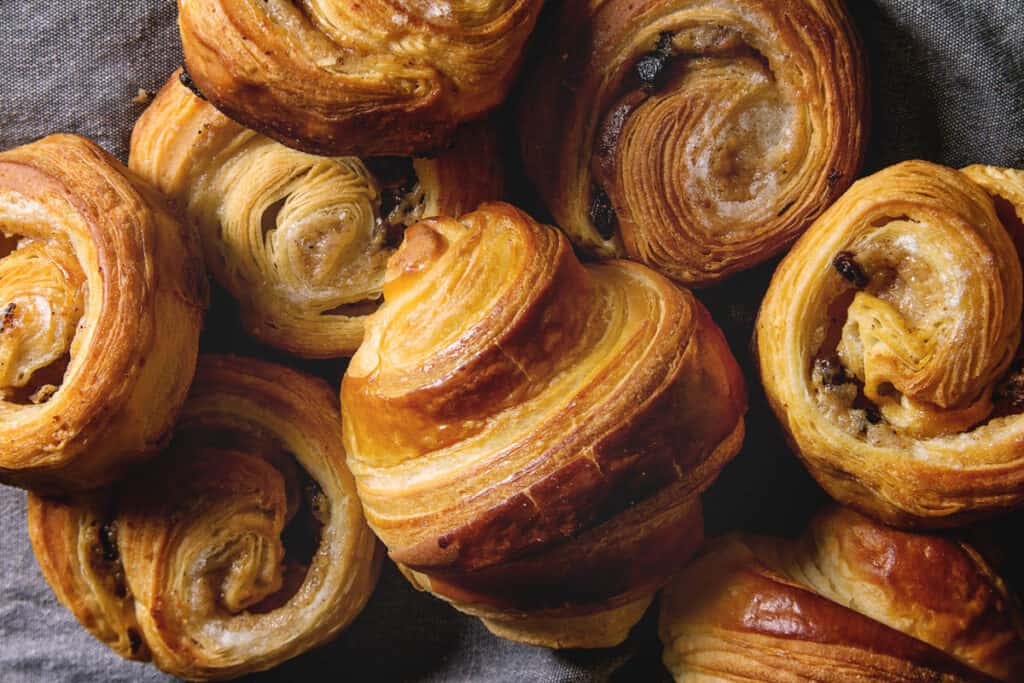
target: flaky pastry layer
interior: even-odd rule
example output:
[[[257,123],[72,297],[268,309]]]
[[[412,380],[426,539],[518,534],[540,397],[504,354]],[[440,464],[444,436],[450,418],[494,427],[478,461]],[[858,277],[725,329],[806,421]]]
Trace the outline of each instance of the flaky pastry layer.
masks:
[[[622,641],[654,592],[701,542],[700,494],[741,446],[746,401],[742,376],[720,331],[693,296],[647,268],[627,261],[582,266],[564,236],[507,204],[488,204],[458,219],[438,218],[414,225],[388,267],[383,306],[368,320],[366,340],[351,361],[342,385],[346,448],[370,524],[414,582],[476,615],[502,636],[558,647],[608,646]]]

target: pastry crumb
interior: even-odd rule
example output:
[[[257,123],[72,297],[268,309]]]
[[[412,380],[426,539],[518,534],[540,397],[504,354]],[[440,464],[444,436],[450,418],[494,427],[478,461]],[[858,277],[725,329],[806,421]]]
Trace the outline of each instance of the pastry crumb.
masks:
[[[139,88],[137,94],[132,99],[133,102],[139,104],[145,104],[149,102],[152,96],[146,89]]]

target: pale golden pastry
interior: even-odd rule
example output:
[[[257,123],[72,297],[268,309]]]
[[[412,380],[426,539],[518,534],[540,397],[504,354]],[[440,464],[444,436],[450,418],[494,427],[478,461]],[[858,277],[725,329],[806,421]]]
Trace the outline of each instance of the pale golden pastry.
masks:
[[[461,129],[456,146],[434,159],[369,159],[320,157],[293,150],[239,125],[196,96],[178,80],[180,72],[169,80],[134,128],[129,166],[170,196],[201,236],[207,265],[214,278],[238,300],[245,330],[268,345],[305,357],[324,358],[351,355],[361,342],[364,318],[378,306],[386,263],[407,226],[423,217],[468,211],[483,201],[500,197],[503,182],[493,132],[483,123]]]
[[[434,153],[444,148],[458,124],[478,118],[502,102],[517,74],[524,45],[536,21],[544,0],[301,0],[178,0],[180,30],[187,68],[199,90],[216,106],[234,119],[289,146],[322,155],[406,155]]]
[[[841,0],[567,0],[562,6],[552,44],[526,82],[521,110],[521,143],[528,172],[556,220],[576,244],[596,256],[629,256],[688,286],[707,285],[763,261],[784,249],[849,186],[860,166],[866,137],[867,102],[864,61],[859,41]]]
[[[581,265],[564,236],[507,204],[492,203],[459,219],[439,218],[413,225],[388,267],[383,306],[368,320],[366,340],[352,359],[341,385],[345,444],[370,525],[414,584],[483,619],[489,630],[506,638],[553,647],[604,647],[621,642],[649,604],[655,591],[694,553],[703,535],[700,495],[742,444],[746,398],[742,376],[721,332],[695,297],[644,266],[627,262]]]
[[[1024,681],[1024,636],[1020,609],[999,577],[970,545],[940,536],[921,535],[893,530],[850,510],[837,507],[819,514],[799,541],[737,535],[722,538],[671,583],[663,594],[659,631],[665,647],[663,659],[677,682],[720,681],[793,682],[797,681],[907,683]]]
[[[949,526],[1018,506],[1024,501],[1024,378],[1017,355],[1021,336],[1022,272],[1014,241],[1021,239],[1024,210],[1024,172],[977,166],[958,171],[920,161],[910,161],[889,168],[856,183],[805,235],[777,269],[757,322],[757,346],[763,382],[770,402],[807,467],[833,497],[896,525]]]
[[[128,464],[144,458],[163,445],[194,373],[202,315],[206,304],[206,284],[195,236],[169,214],[158,194],[95,144],[78,136],[56,135],[0,154],[0,472],[0,482],[58,493],[95,488],[117,476]]]
[[[382,553],[364,519],[350,473],[345,466],[337,399],[324,382],[266,362],[231,357],[203,356],[171,445],[159,458],[114,488],[80,498],[50,499],[29,495],[29,533],[41,570],[59,599],[94,636],[125,658],[151,660],[165,672],[191,680],[227,679],[273,666],[330,640],[359,614],[375,586]]]

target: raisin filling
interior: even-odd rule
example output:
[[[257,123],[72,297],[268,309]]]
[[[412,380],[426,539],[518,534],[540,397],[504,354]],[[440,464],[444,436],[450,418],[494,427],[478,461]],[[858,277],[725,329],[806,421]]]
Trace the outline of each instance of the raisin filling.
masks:
[[[126,599],[129,594],[119,550],[117,538],[118,531],[113,509],[107,509],[100,519],[94,520],[85,531],[91,552],[90,563],[96,576],[102,577],[108,591],[119,599]]]
[[[254,426],[238,429],[220,425],[198,425],[178,437],[178,443],[185,442],[187,448],[205,448],[233,450],[259,455],[279,471],[284,482],[287,500],[286,523],[280,537],[284,550],[283,581],[280,589],[260,602],[248,608],[249,613],[264,614],[287,604],[300,588],[320,547],[323,528],[330,516],[330,503],[318,483],[306,471],[292,454],[271,434]]]
[[[851,252],[847,251],[842,251],[833,259],[833,266],[838,273],[846,280],[852,284],[858,289],[864,289],[869,284],[870,280]]]
[[[768,68],[768,59],[744,42],[739,34],[723,27],[713,27],[708,29],[677,34],[667,31],[661,32],[651,49],[640,56],[623,76],[619,90],[620,94],[599,124],[594,144],[595,148],[591,161],[591,169],[594,179],[591,185],[589,203],[589,216],[591,223],[604,240],[610,240],[618,233],[620,225],[617,206],[615,172],[616,158],[620,138],[630,114],[648,99],[656,96],[684,74],[693,60],[706,57],[753,58]]]
[[[379,215],[381,224],[385,231],[385,244],[393,248],[400,244],[406,227],[423,218],[426,201],[426,196],[415,170],[413,160],[407,157],[373,157],[364,162],[376,180],[381,190]]]
[[[853,288],[846,288],[830,305],[827,312],[828,321],[824,337],[811,364],[811,383],[834,399],[836,403],[851,411],[861,411],[864,420],[859,429],[861,434],[866,433],[869,426],[882,423],[884,419],[878,407],[864,395],[863,384],[857,377],[849,373],[838,356],[837,350],[847,318],[847,312],[857,292],[868,287],[872,279],[858,262],[853,252],[841,251],[833,258],[832,267]]]
[[[991,418],[1003,417],[1024,412],[1024,342],[1018,349],[1016,357],[1007,372],[996,385],[992,396],[994,408]]]

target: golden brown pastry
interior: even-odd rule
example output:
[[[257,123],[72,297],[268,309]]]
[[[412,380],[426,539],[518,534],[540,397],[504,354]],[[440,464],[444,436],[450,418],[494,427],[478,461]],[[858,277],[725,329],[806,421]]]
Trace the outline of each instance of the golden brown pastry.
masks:
[[[777,270],[762,307],[757,326],[757,345],[765,391],[775,411],[810,471],[833,497],[896,525],[949,526],[1024,503],[1024,381],[1017,349],[1021,338],[1022,272],[1014,241],[1024,235],[1019,217],[1024,216],[1024,172],[975,165],[961,172],[914,160],[900,164],[856,183],[805,235]]]
[[[194,372],[202,314],[206,303],[205,281],[194,234],[170,216],[157,194],[93,142],[73,135],[56,135],[0,154],[0,466],[0,482],[54,492],[80,491],[107,483],[128,464],[153,453],[163,442],[183,401]]]
[[[627,261],[581,266],[563,235],[506,204],[492,203],[459,219],[437,218],[414,225],[388,266],[383,305],[368,321],[366,339],[352,360],[342,384],[345,445],[369,522],[413,583],[481,618],[491,631],[506,638],[554,647],[601,647],[622,642],[657,590],[690,557],[703,538],[700,495],[739,448],[744,433],[745,392],[742,376],[720,330],[693,296],[647,268]]]
[[[687,285],[706,285],[763,261],[786,247],[851,183],[861,163],[867,114],[864,66],[859,42],[841,0],[567,0],[562,7],[553,44],[527,82],[521,110],[522,146],[527,170],[560,226],[584,249],[599,256],[629,256]]]
[[[704,681],[822,682],[873,681],[891,683],[1024,681],[1024,634],[1020,610],[1003,583],[970,545],[942,537],[907,533],[887,528],[851,510],[836,508],[820,513],[802,538],[796,541],[736,535],[721,539],[670,584],[663,596],[659,633],[665,646],[663,658],[677,682]]]
[[[125,658],[151,660],[164,671],[191,680],[225,679],[268,668],[330,640],[361,611],[375,585],[382,553],[364,520],[352,478],[344,463],[337,399],[325,383],[276,365],[233,357],[203,356],[171,445],[157,460],[114,488],[82,498],[54,499],[29,496],[29,532],[40,567],[58,597],[91,633]]]
[[[438,152],[448,142],[457,125],[479,117],[503,101],[517,73],[524,44],[533,28],[544,0],[312,0],[264,0],[178,0],[180,29],[188,72],[204,96],[232,118],[287,145],[313,153],[333,155],[412,155]]]
[[[174,75],[136,125],[132,138],[130,166],[172,198],[199,230],[209,271],[239,302],[244,327],[262,342],[301,356],[322,358],[351,355],[361,341],[364,317],[378,305],[386,262],[401,238],[404,227],[423,217],[466,211],[501,194],[502,179],[493,132],[482,124],[462,129],[456,146],[435,159],[371,159],[319,157],[292,150],[237,124],[191,93]]]

